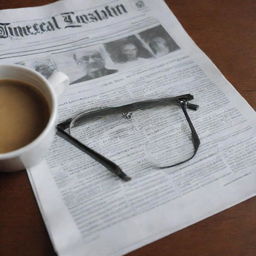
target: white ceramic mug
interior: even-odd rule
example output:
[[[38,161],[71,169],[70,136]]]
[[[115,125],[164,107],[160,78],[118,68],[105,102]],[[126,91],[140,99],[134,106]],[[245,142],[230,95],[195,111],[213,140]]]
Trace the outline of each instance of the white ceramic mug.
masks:
[[[69,83],[69,79],[64,73],[58,72],[54,72],[52,76],[48,80],[44,78],[41,74],[31,69],[22,66],[14,65],[0,65],[0,80],[5,79],[17,80],[31,85],[37,88],[42,94],[45,98],[49,106],[50,112],[50,117],[48,122],[46,126],[39,136],[30,143],[23,147],[13,151],[5,153],[0,154],[0,171],[4,171],[8,172],[22,170],[33,166],[39,163],[43,159],[47,152],[54,137],[55,132],[55,128],[57,117],[57,99],[64,89]],[[2,133],[0,136],[4,136]]]

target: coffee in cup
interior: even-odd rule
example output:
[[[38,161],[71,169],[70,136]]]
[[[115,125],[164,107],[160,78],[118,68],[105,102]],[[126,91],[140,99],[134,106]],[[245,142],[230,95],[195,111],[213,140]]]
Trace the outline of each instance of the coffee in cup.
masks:
[[[0,153],[6,153],[24,147],[33,141],[44,129],[49,121],[50,111],[47,101],[40,91],[34,87],[21,81],[4,79],[5,80],[0,80],[0,134],[2,135],[0,138]]]

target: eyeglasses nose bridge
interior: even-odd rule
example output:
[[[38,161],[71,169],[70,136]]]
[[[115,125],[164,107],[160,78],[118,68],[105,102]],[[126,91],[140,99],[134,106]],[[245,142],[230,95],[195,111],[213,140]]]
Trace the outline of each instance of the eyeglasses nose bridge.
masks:
[[[124,118],[129,120],[130,119],[132,118],[132,114],[134,113],[131,112],[124,112],[122,113],[122,117],[124,117]]]

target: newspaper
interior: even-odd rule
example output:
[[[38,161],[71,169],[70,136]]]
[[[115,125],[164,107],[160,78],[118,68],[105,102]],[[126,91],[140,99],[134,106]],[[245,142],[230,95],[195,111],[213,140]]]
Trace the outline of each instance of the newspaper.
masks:
[[[182,119],[182,112],[175,106],[158,111],[140,112],[128,119],[119,120],[111,118],[95,122],[86,130],[79,129],[78,134],[83,134],[85,143],[120,165],[127,174],[133,178],[130,182],[123,182],[98,163],[61,138],[57,136],[44,162],[28,171],[31,184],[54,247],[58,255],[65,256],[93,255],[98,256],[122,255],[230,207],[255,195],[255,169],[256,163],[255,112],[185,32],[164,1],[146,0],[71,1],[67,0],[41,7],[1,11],[0,20],[0,63],[14,63],[34,68],[47,78],[56,70],[64,71],[71,78],[71,84],[59,100],[59,122],[85,111],[106,107],[118,106],[148,99],[153,99],[189,93],[194,95],[194,103],[200,106],[198,111],[190,112],[191,117],[201,139],[201,145],[196,156],[188,162],[175,167],[164,169],[155,168],[157,164],[165,164],[189,153],[191,147],[187,138],[188,131]]]

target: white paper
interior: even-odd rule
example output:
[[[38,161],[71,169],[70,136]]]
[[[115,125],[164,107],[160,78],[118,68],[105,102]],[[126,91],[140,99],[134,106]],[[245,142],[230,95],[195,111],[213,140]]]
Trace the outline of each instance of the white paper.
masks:
[[[28,171],[31,183],[55,250],[59,255],[70,256],[90,255],[105,256],[122,255],[230,207],[255,195],[255,167],[256,163],[255,112],[224,77],[208,58],[189,37],[163,1],[146,0],[142,1],[72,1],[66,0],[43,7],[1,11],[2,35],[0,41],[0,61],[20,64],[34,68],[47,77],[56,69],[67,73],[71,79],[71,84],[60,100],[59,107],[59,122],[74,116],[82,111],[94,110],[100,108],[118,106],[139,101],[190,93],[195,96],[193,103],[200,105],[199,111],[188,111],[201,139],[201,145],[195,158],[180,166],[160,170],[154,165],[163,165],[178,161],[182,157],[191,154],[192,146],[182,112],[176,105],[159,110],[141,111],[133,113],[131,119],[106,119],[93,123],[85,129],[78,129],[79,139],[115,162],[133,179],[128,182],[123,182],[95,161],[61,138],[57,136],[45,161],[38,166]],[[97,66],[83,64],[98,59]],[[34,31],[39,27],[40,33],[33,35],[28,32]]]

